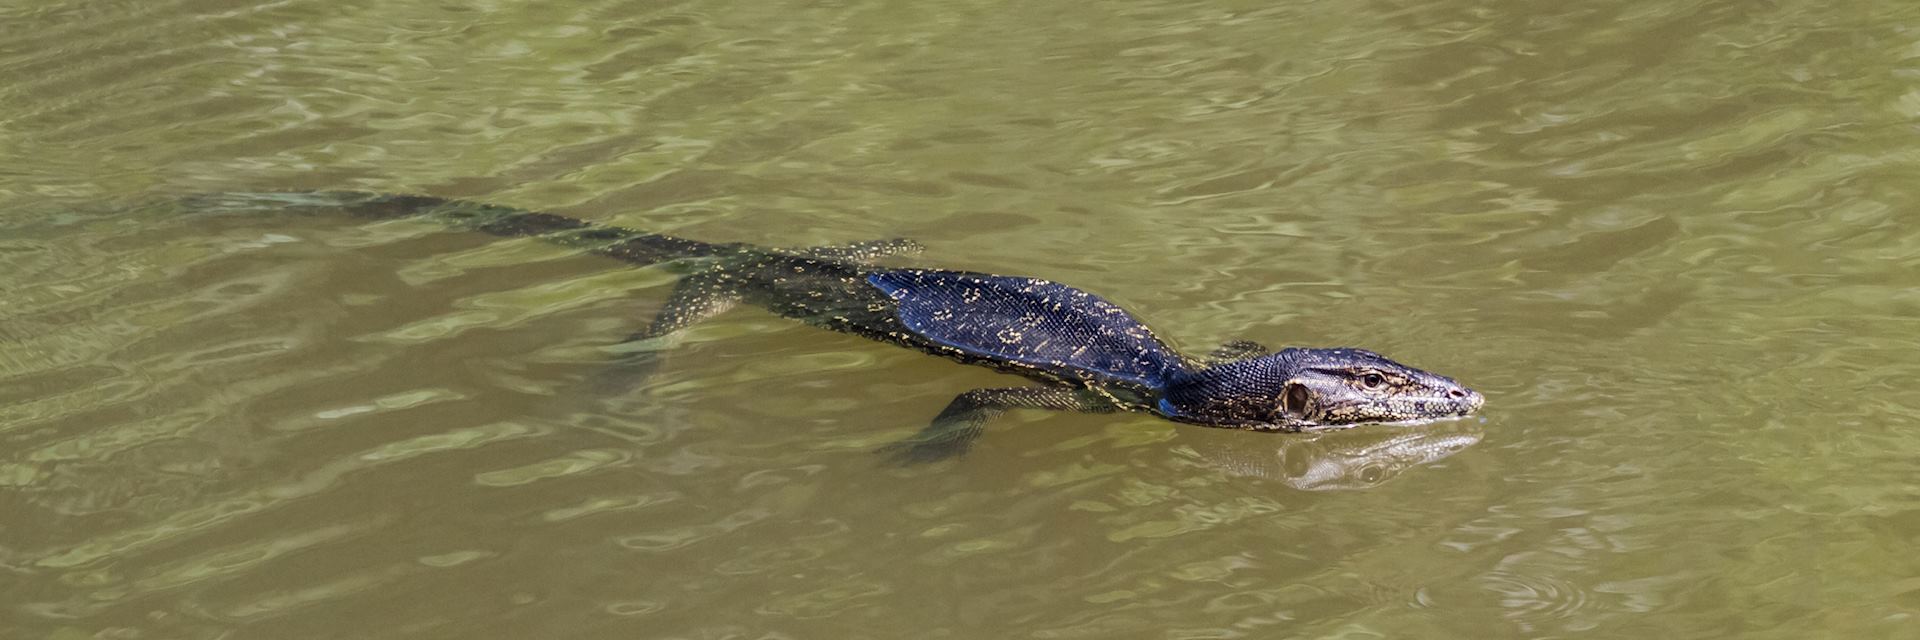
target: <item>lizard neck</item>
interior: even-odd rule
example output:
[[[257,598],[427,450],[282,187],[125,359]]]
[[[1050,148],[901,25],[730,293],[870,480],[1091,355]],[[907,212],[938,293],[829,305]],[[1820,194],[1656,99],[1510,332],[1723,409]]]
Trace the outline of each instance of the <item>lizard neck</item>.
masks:
[[[1158,403],[1159,412],[1171,419],[1187,422],[1223,426],[1267,423],[1272,421],[1276,405],[1275,390],[1280,389],[1292,373],[1292,359],[1283,353],[1244,359],[1176,373],[1170,377],[1164,394]]]

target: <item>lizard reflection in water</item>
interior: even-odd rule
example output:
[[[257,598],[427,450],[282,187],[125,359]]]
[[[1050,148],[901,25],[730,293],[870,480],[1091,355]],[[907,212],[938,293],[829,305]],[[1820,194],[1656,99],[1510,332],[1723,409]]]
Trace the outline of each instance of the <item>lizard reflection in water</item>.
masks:
[[[1299,491],[1363,490],[1381,486],[1412,467],[1435,463],[1478,443],[1485,434],[1477,421],[1437,422],[1390,429],[1355,429],[1308,435],[1304,437],[1271,439],[1272,444],[1247,442],[1237,439],[1199,437],[1186,439],[1180,452],[1201,466],[1217,469],[1230,476],[1271,479]]]
[[[747,302],[805,323],[1027,377],[1041,385],[975,389],[960,394],[917,435],[884,449],[902,462],[932,461],[964,453],[992,417],[1008,409],[1150,413],[1176,422],[1259,431],[1293,432],[1331,429],[1369,423],[1415,422],[1468,415],[1482,407],[1483,397],[1452,379],[1397,363],[1373,352],[1352,348],[1271,350],[1253,342],[1235,341],[1200,359],[1177,353],[1121,308],[1091,293],[1042,279],[968,272],[879,266],[876,259],[919,251],[911,240],[891,240],[785,250],[737,243],[710,243],[591,223],[552,214],[422,196],[343,192],[211,194],[190,199],[190,207],[205,211],[270,211],[383,219],[420,216],[499,236],[535,237],[639,265],[661,265],[682,275],[659,314],[630,340],[657,340]],[[628,366],[644,369],[657,352],[630,353]]]

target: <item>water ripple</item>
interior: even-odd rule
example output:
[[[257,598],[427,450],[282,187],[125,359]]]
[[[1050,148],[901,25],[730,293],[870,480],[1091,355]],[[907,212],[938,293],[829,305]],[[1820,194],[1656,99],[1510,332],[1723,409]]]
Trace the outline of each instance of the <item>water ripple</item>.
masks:
[[[299,479],[186,509],[153,523],[110,533],[70,546],[34,553],[36,566],[55,569],[80,567],[111,557],[125,557],[133,552],[226,524],[298,499],[326,491],[348,474],[437,452],[474,448],[498,441],[539,435],[539,430],[508,423],[500,423],[394,442],[327,464]]]

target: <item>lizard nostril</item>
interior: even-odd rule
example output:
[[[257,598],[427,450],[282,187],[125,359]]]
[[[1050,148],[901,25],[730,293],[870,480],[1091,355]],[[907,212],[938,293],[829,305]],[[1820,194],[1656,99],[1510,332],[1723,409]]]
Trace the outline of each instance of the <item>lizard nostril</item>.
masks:
[[[1462,390],[1457,388],[1448,390],[1448,397],[1455,399],[1462,399],[1466,397],[1466,393]]]

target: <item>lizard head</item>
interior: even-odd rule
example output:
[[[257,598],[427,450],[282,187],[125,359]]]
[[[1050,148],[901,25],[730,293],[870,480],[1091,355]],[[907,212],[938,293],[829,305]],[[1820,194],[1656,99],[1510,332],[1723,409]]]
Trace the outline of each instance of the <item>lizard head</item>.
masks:
[[[1279,352],[1211,366],[1174,377],[1167,386],[1159,411],[1171,420],[1266,431],[1296,431],[1341,428],[1362,424],[1417,422],[1470,415],[1483,406],[1484,397],[1450,378],[1407,366],[1370,351],[1351,348],[1314,349],[1290,348]]]

